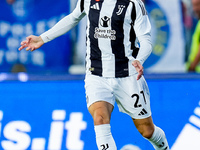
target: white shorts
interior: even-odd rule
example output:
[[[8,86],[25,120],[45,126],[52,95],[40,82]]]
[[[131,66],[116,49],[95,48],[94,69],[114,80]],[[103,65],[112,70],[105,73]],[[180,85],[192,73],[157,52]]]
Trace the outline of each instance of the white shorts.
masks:
[[[87,106],[89,109],[89,106],[96,102],[101,101],[105,101],[113,105],[114,106],[116,101],[120,112],[126,113],[134,119],[143,119],[148,117],[151,116],[150,101],[150,95],[148,87],[146,82],[143,76],[138,80],[135,78],[137,78],[137,74],[133,75],[129,77],[119,78],[109,78],[92,75],[88,74],[90,75],[86,75],[85,80],[86,98],[87,102]]]

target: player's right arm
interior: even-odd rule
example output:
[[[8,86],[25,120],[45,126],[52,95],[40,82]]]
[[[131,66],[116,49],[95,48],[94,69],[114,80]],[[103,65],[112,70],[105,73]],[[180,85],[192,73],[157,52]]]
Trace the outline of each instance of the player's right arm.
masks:
[[[78,0],[77,6],[76,7],[73,12],[62,19],[55,25],[50,29],[39,36],[36,36],[32,35],[27,37],[26,40],[25,40],[21,42],[21,47],[18,49],[21,50],[24,48],[26,48],[27,52],[29,50],[33,51],[41,47],[43,44],[48,42],[66,33],[67,32],[79,23],[80,20],[86,15],[83,8],[82,10],[81,7],[81,0]]]
[[[44,42],[41,37],[42,36],[37,36],[31,35],[27,37],[26,40],[22,41],[21,43],[21,47],[19,48],[19,52],[20,51],[25,48],[26,48],[27,51],[33,51],[41,47],[44,43]]]

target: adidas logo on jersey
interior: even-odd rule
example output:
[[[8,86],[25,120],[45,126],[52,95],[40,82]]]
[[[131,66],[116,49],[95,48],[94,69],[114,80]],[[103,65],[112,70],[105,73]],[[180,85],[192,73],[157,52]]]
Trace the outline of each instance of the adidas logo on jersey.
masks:
[[[138,114],[139,116],[147,114],[147,111],[143,108],[141,112]]]
[[[100,10],[99,5],[100,4],[96,3],[95,4],[90,7],[90,8],[98,10]]]

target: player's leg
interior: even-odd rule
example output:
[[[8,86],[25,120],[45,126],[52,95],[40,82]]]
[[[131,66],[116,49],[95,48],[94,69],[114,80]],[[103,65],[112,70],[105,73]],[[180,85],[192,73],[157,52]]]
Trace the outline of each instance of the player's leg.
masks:
[[[117,150],[117,148],[114,140],[111,133],[110,124],[110,120],[112,111],[114,107],[113,106],[113,105],[104,101],[99,101],[94,103],[89,107],[89,111],[93,118],[95,131],[96,137],[96,142],[99,150]]]
[[[111,133],[110,122],[111,114],[114,106],[115,100],[111,89],[108,82],[105,78],[92,75],[86,75],[85,84],[86,93],[87,101],[87,106],[89,111],[93,118],[96,137],[96,142],[99,150],[117,150],[116,145]]]
[[[133,118],[136,127],[143,137],[149,140],[155,148],[157,150],[169,150],[167,141],[164,132],[159,128],[154,125],[152,119],[151,115],[150,102],[150,95],[148,87],[144,77],[141,77],[140,80],[137,80],[137,74],[126,78],[118,79],[117,78],[119,86],[117,87],[120,87],[115,90],[115,95],[117,99],[116,101],[118,105],[120,111],[126,113]]]
[[[169,146],[164,132],[161,128],[158,127],[153,124],[152,118],[150,115],[150,117],[143,119],[133,119],[133,121],[136,127],[143,137],[149,141],[153,146],[155,149],[156,150],[169,150]]]
[[[147,138],[151,138],[152,134],[153,136],[154,129],[154,125],[152,119],[152,117],[149,117],[145,119],[132,119],[137,129],[141,134],[143,137]]]
[[[94,123],[95,127],[97,125],[107,124],[110,124],[111,113],[112,113],[114,106],[111,104],[107,102],[103,101],[98,101],[94,103],[89,107],[89,111],[93,118]]]

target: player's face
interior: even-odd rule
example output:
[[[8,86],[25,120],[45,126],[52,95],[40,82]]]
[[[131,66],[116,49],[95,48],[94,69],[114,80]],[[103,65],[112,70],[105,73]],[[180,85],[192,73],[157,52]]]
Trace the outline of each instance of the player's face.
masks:
[[[200,0],[192,0],[193,10],[195,14],[196,14],[199,19],[200,19]]]

